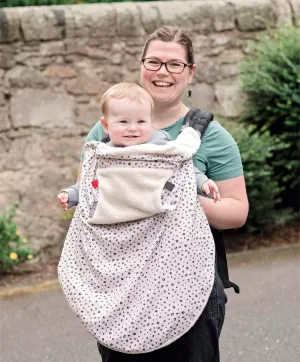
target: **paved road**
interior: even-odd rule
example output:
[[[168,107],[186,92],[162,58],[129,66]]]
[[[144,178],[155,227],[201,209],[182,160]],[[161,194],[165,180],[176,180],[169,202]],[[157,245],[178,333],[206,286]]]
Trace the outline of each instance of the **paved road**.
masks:
[[[300,281],[299,248],[292,248],[262,251],[231,255],[230,260],[232,279],[241,286],[242,292],[239,296],[232,291],[228,292],[229,300],[227,308],[227,316],[221,339],[221,362],[294,362],[299,361],[300,351],[300,308]],[[94,341],[70,310],[65,299],[60,291],[49,291],[38,294],[1,301],[1,351],[0,358],[1,362],[101,362],[96,349],[96,345]]]

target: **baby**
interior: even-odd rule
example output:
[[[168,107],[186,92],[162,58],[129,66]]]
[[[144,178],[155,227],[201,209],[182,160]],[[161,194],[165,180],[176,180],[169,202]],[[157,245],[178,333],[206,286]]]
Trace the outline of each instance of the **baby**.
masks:
[[[121,83],[113,86],[104,93],[101,100],[100,105],[103,116],[100,120],[104,131],[108,135],[110,140],[108,144],[113,147],[127,147],[147,143],[151,143],[159,145],[165,144],[171,140],[169,134],[162,130],[154,130],[151,121],[154,106],[152,98],[146,90],[134,83]],[[201,172],[195,168],[196,181],[197,185],[197,193],[201,195],[211,196],[215,202],[221,199],[217,186],[214,181],[210,180]],[[74,185],[61,191],[57,197],[61,207],[65,210],[78,204],[79,196],[79,185]]]

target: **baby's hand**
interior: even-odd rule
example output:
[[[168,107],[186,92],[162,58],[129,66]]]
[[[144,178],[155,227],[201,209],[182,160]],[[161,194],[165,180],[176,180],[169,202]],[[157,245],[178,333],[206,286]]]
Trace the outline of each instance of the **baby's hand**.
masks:
[[[64,192],[59,193],[57,197],[57,199],[64,211],[67,211],[68,209],[68,204],[69,196],[67,192],[63,191]]]
[[[220,195],[218,188],[218,187],[215,182],[210,179],[203,183],[202,187],[202,191],[205,195],[210,196],[214,199],[214,202],[220,201],[221,200]]]

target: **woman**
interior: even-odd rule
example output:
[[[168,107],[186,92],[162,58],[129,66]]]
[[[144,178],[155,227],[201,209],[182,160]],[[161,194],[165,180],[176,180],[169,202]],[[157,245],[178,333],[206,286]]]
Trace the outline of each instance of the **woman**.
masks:
[[[146,42],[140,61],[141,77],[141,84],[152,96],[154,103],[153,125],[157,129],[162,129],[168,132],[174,140],[178,136],[185,115],[189,109],[181,100],[182,96],[191,83],[196,70],[192,44],[191,40],[179,29],[169,26],[163,26],[155,31]],[[217,122],[213,120],[208,127],[203,137],[201,146],[194,158],[194,165],[217,183],[223,201],[216,203],[211,199],[201,197],[201,202],[209,222],[212,227],[219,229],[239,228],[246,222],[248,211],[248,203],[240,155],[236,144],[228,132]],[[194,326],[183,336],[168,346],[150,353],[134,355],[125,354],[108,349],[98,343],[98,348],[104,362],[135,361],[144,362],[148,361],[199,362],[219,362],[219,337],[224,320],[226,297],[221,280],[216,271],[214,287],[203,313]],[[87,137],[86,142],[94,140],[101,141],[104,133],[101,125],[98,121]]]

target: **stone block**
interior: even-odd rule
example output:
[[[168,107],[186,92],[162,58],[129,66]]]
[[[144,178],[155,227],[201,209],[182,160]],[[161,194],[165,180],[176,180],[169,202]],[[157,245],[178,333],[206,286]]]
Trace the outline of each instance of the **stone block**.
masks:
[[[295,26],[300,27],[300,1],[298,0],[289,0],[289,1],[291,5],[292,11],[293,22]]]
[[[126,53],[126,46],[125,42],[114,42],[111,47],[111,51],[112,53],[110,59],[111,63],[115,65],[122,65],[124,61],[125,51]],[[126,61],[125,62],[126,64]]]
[[[16,66],[7,72],[6,77],[11,87],[26,88],[43,89],[47,87],[49,83],[46,77],[45,77],[38,71],[32,68],[21,66]]]
[[[116,10],[113,4],[102,4],[101,5],[97,4],[81,5],[69,6],[64,8],[66,32],[66,38],[93,38],[104,37],[111,38],[116,35]]]
[[[63,42],[61,41],[52,41],[50,42],[45,42],[40,44],[40,54],[43,56],[52,56],[61,55],[65,54],[65,47]]]
[[[50,64],[53,63],[53,58],[51,57],[44,57],[32,55],[31,56],[24,60],[23,63],[25,65],[29,67],[41,69]]]
[[[86,47],[88,43],[88,39],[79,39],[81,38],[75,39],[70,38],[65,40],[65,46],[67,55],[68,54],[77,54],[79,49]]]
[[[48,66],[43,73],[46,77],[53,78],[62,78],[60,79],[72,78],[76,76],[77,74],[76,72],[71,66],[65,65],[51,64],[53,65]]]
[[[219,71],[219,69],[218,64],[214,58],[207,57],[198,62],[196,62],[197,66],[197,71],[194,76],[197,81],[201,83],[206,83],[211,84],[215,82],[217,78]]]
[[[220,69],[218,79],[231,78],[238,75],[240,71],[239,70],[238,64],[220,64],[219,69]]]
[[[20,39],[21,38],[20,29],[20,21],[17,9],[11,8],[2,8],[4,9],[0,9],[0,43],[3,42],[12,42]]]
[[[146,34],[150,34],[155,31],[155,29],[162,25],[163,25],[162,20],[160,14],[160,8],[159,3],[147,2],[141,2],[136,4],[140,14],[141,24]]]
[[[222,33],[212,34],[209,36],[211,47],[229,46],[231,44],[232,40],[233,37],[231,32],[224,32]],[[200,50],[201,52],[201,49]]]
[[[224,63],[228,64],[235,63],[239,62],[244,56],[244,52],[238,49],[227,49],[229,50],[225,50],[218,58],[218,63],[220,64],[224,64]]]
[[[43,90],[21,89],[15,93],[11,100],[11,117],[14,128],[33,126],[33,127],[48,128],[72,127],[74,123],[73,123],[75,108],[75,100],[72,96],[61,93],[54,93],[49,90]]]
[[[278,26],[291,25],[293,24],[293,21],[292,10],[288,0],[272,0],[272,5],[277,18],[277,24]]]
[[[27,60],[34,55],[37,56],[38,56],[38,54],[33,52],[21,51],[23,52],[21,52],[17,54],[16,53],[15,60],[17,64],[19,64],[24,65],[26,60]]]
[[[142,26],[141,22],[141,18],[139,9],[135,3],[126,2],[122,3],[118,3],[115,7],[116,12],[117,32],[118,36],[127,37],[144,36],[145,32]]]
[[[67,165],[69,169],[72,163],[77,170],[82,148],[84,144],[84,137],[76,135],[75,134],[78,127],[75,123],[73,127],[74,131],[74,134],[69,133],[69,136],[54,137],[54,134],[50,134],[46,137],[45,135],[41,140],[42,144],[43,153],[47,162],[51,162],[60,167]],[[99,118],[99,111],[97,117],[86,117],[85,122],[89,126],[89,130],[94,126]],[[72,133],[72,130],[68,131]],[[64,185],[65,188],[68,185]],[[57,181],[58,183],[61,181]],[[74,179],[75,182],[75,176]]]
[[[214,3],[197,1],[199,2],[186,2],[188,10],[184,13],[183,19],[187,19],[187,20],[191,25],[190,27],[191,31],[195,32],[208,34],[214,31],[215,15],[215,7],[219,2]],[[182,9],[177,9],[177,12],[180,13]],[[186,20],[182,26],[185,28]],[[217,22],[218,25],[221,26],[221,22]]]
[[[8,105],[4,107],[0,107],[0,132],[2,131],[6,131],[10,129],[11,127],[11,123],[9,119],[9,110]]]
[[[108,59],[109,57],[109,53],[106,51],[101,49],[89,47],[90,46],[85,46],[81,47],[77,47],[76,52],[78,54],[83,55],[90,58],[95,59]]]
[[[20,187],[20,181],[23,177],[16,172],[14,171],[6,171],[2,169],[0,173],[0,208],[1,212],[9,212],[10,209],[14,202],[19,201],[19,196],[21,192],[22,188],[18,189],[16,188]],[[0,161],[1,163],[1,158]],[[18,226],[19,228],[19,223]]]
[[[82,104],[77,106],[77,116],[75,120],[76,125],[77,124],[86,126],[90,128],[100,119],[101,115],[100,104],[96,104],[92,105],[91,104],[85,105]]]
[[[0,88],[0,105],[1,107],[5,105],[6,103],[4,92],[4,90]]]
[[[124,68],[117,65],[106,65],[102,67],[101,68],[103,72],[103,75],[105,82],[110,83],[112,86],[114,83],[118,83],[123,81],[125,74],[125,70]],[[136,61],[135,65],[135,69],[139,69],[139,65],[137,61]]]
[[[246,99],[246,95],[242,91],[240,80],[237,78],[232,78],[228,79],[215,83],[215,92],[217,103],[217,113],[221,116],[232,118],[238,117],[242,112],[244,108]]]
[[[8,69],[12,68],[15,64],[15,57],[16,51],[14,47],[10,44],[2,44],[0,47],[0,68],[5,69],[5,70]]]
[[[12,141],[9,146],[8,150],[6,151],[5,156],[1,161],[1,169],[5,171],[5,172],[10,171],[14,171],[23,170],[24,168],[28,169],[28,166],[25,161],[24,155],[27,147],[32,147],[32,144],[27,141],[31,138],[27,137],[23,137],[25,138],[17,138],[13,140]],[[23,179],[22,182],[24,181]]]
[[[235,10],[234,5],[230,3],[214,2],[215,15],[214,18],[214,27],[217,32],[234,29],[235,27]]]
[[[213,110],[214,106],[215,97],[214,90],[212,86],[205,83],[196,83],[198,84],[192,86],[192,101],[194,106],[198,107],[203,110],[207,110],[209,111]]]
[[[159,7],[160,18],[163,24],[172,25],[176,24],[176,26],[186,28],[188,23],[188,30],[190,31],[191,35],[195,35],[195,33],[211,33],[214,29],[214,15],[215,13],[213,4],[208,2],[194,1],[188,1],[184,3],[179,8],[179,1],[176,6],[174,2],[170,1],[165,3]]]
[[[253,31],[262,29],[266,29],[270,24],[276,24],[277,18],[272,4],[272,0],[231,0],[236,7],[236,14],[237,28],[241,31]]]
[[[20,18],[21,26],[23,34],[25,41],[40,40],[49,40],[62,39],[62,30],[58,22],[57,18],[55,14],[51,9],[51,7],[25,7],[19,9]]]
[[[67,84],[66,89],[69,94],[76,95],[81,95],[86,94],[91,95],[95,95],[103,91],[102,80],[101,76],[93,75],[81,74],[79,77],[71,81]]]
[[[24,153],[24,158],[25,162],[30,168],[43,167],[47,158],[43,151],[43,143],[47,141],[46,137],[44,137],[37,133],[33,133],[30,137],[27,138],[31,141],[27,142],[26,147]],[[48,135],[47,139],[49,137],[49,133]]]

